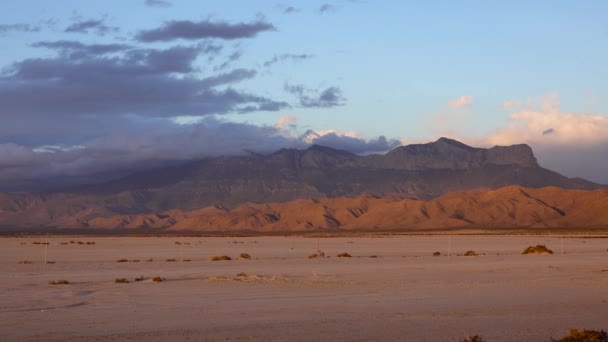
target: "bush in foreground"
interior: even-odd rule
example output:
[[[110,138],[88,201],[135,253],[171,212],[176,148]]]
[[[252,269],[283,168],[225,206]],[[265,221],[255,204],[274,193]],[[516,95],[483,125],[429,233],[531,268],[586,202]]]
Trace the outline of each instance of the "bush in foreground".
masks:
[[[115,283],[129,283],[129,281],[125,278],[116,278],[115,281]]]
[[[161,282],[165,280],[165,278],[162,278],[158,276],[155,277],[151,280],[154,282]]]
[[[525,249],[522,253],[523,255],[530,254],[553,254],[553,251],[548,248],[544,245],[538,245],[534,246],[530,246]]]
[[[53,280],[48,282],[49,285],[61,285],[68,284],[70,283],[66,280]]]
[[[439,252],[435,252],[431,255],[436,256],[441,256],[441,253]]]
[[[460,338],[459,341],[460,342],[486,342],[486,340],[482,337],[478,335],[472,335],[474,336],[464,337]]]
[[[475,256],[479,255],[475,252],[476,251],[471,250],[467,251],[464,255],[465,256]]]
[[[351,258],[352,256],[348,253],[340,253],[342,254],[338,254],[337,257],[340,258]]]
[[[210,257],[210,260],[213,261],[226,261],[233,260],[228,256],[225,255],[221,256],[214,256]]]
[[[326,257],[324,252],[318,252],[320,253],[316,253],[308,256],[309,259],[322,258]]]
[[[241,253],[239,257],[239,259],[241,259],[250,260],[251,258],[251,256],[249,254],[245,253]]]
[[[557,340],[553,339],[550,341],[555,342],[608,342],[608,335],[605,331],[585,330],[571,329],[568,335],[562,338]]]

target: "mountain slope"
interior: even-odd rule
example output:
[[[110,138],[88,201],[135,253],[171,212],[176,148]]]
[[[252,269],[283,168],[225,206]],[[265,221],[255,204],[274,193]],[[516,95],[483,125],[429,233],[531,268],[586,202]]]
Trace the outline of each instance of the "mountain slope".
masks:
[[[450,193],[428,201],[402,198],[395,196],[380,197],[367,194],[356,197],[327,198],[316,200],[303,199],[282,203],[258,204],[244,204],[231,209],[215,206],[189,211],[173,210],[157,214],[101,216],[91,218],[77,217],[62,217],[48,224],[60,224],[65,227],[74,228],[132,229],[139,228],[174,231],[202,231],[206,232],[247,231],[265,232],[278,231],[402,230],[463,227],[480,228],[551,228],[608,228],[608,189],[592,191],[566,190],[553,187],[534,189],[513,186],[494,190],[477,190]]]
[[[0,225],[37,226],[51,223],[60,225],[74,219],[84,222],[98,218],[166,212],[171,210],[192,211],[211,206],[234,208],[243,203],[280,203],[303,199],[354,197],[367,193],[378,195],[394,194],[401,198],[432,199],[450,192],[481,188],[495,189],[512,185],[534,188],[554,186],[566,189],[598,189],[599,185],[580,179],[568,178],[539,166],[529,146],[519,145],[486,149],[470,147],[454,140],[442,138],[435,142],[398,147],[385,155],[358,156],[348,152],[314,145],[305,150],[283,149],[269,155],[226,156],[206,159],[183,165],[137,173],[119,180],[48,194],[0,195]]]

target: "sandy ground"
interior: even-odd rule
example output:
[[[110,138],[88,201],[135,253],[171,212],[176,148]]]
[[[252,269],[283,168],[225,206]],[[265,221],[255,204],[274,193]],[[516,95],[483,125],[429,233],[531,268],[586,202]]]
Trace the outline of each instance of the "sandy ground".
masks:
[[[312,238],[303,237],[191,238],[49,237],[48,256],[55,264],[43,264],[45,246],[32,244],[45,238],[0,238],[0,341],[104,341],[141,340],[151,341],[262,340],[303,341],[318,340],[341,341],[456,341],[463,336],[478,334],[490,341],[544,341],[565,335],[569,328],[608,329],[608,238],[563,238],[552,236],[431,236]],[[545,243],[556,255],[521,255],[524,247]],[[252,260],[210,261],[209,256],[226,255],[236,258],[242,252],[251,254]],[[167,281],[156,283],[149,279],[134,283],[134,277],[162,276]],[[308,259],[318,248],[332,258]],[[68,279],[69,285],[49,285],[48,280]],[[60,244],[71,241],[94,241],[96,245]],[[473,257],[458,256],[472,249],[483,255]],[[132,282],[118,285],[113,279],[125,277]],[[350,253],[353,258],[336,258],[342,252]],[[117,263],[122,258],[141,261]],[[430,255],[436,250],[444,255],[437,257]],[[240,272],[248,273],[248,277],[235,277]],[[18,264],[26,259],[34,264]]]

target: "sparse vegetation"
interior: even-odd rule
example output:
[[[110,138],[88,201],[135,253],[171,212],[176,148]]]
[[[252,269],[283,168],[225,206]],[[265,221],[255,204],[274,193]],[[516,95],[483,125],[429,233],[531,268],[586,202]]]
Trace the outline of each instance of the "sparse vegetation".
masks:
[[[608,342],[608,334],[602,330],[598,331],[594,330],[584,330],[572,329],[569,331],[569,335],[557,340],[553,339],[550,341],[555,342]]]
[[[147,262],[153,262],[153,260],[154,259],[150,258],[145,261]]]
[[[127,259],[119,259],[115,262],[122,263],[130,261]]]
[[[369,256],[369,258],[378,258],[378,256],[376,255],[373,255]]]
[[[348,253],[344,252],[346,253],[341,253],[336,256],[339,258],[351,258],[352,256]]]
[[[171,259],[167,259],[164,261],[169,262],[174,262],[178,261],[174,258],[169,258]]]
[[[239,277],[248,277],[247,273],[243,272],[238,273],[236,276]]]
[[[125,278],[116,278],[114,282],[117,283],[129,283],[129,281]]]
[[[437,251],[432,254],[434,256],[441,256],[441,253]]]
[[[48,282],[49,285],[63,285],[68,284],[70,283],[66,280],[53,280]]]
[[[467,251],[464,255],[465,256],[478,256],[478,255],[475,251],[471,250]]]
[[[245,253],[241,253],[239,257],[239,259],[241,259],[250,260],[251,258],[251,256],[249,254]]]
[[[165,280],[165,278],[162,278],[158,276],[155,277],[151,280],[154,282],[161,282]]]
[[[222,256],[214,256],[210,257],[210,261],[226,261],[233,260],[228,256],[224,255]]]
[[[325,257],[325,253],[320,251],[319,252],[308,256],[309,259],[322,258],[323,258]]]
[[[142,274],[142,276],[136,278],[133,280],[137,282],[142,281],[146,279]]]
[[[525,249],[522,253],[523,255],[530,254],[553,254],[553,251],[548,248],[544,245],[538,245],[534,246],[530,246]]]
[[[34,262],[27,260],[21,260],[23,261],[19,261],[18,264],[33,264]]]
[[[460,342],[486,342],[486,340],[482,337],[478,335],[472,335],[474,336],[464,337],[460,338],[459,341]]]
[[[46,264],[54,264],[57,262],[53,261],[46,261]]]

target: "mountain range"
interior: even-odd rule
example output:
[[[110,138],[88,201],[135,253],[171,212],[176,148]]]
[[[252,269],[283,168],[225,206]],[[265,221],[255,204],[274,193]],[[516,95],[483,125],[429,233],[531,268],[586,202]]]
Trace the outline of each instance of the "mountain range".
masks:
[[[539,165],[530,147],[526,145],[498,146],[487,149],[471,147],[451,139],[443,138],[431,143],[400,146],[383,155],[360,156],[345,151],[314,145],[305,150],[283,149],[268,155],[255,154],[213,157],[174,166],[140,172],[113,181],[67,189],[50,193],[0,194],[0,226],[11,228],[55,227],[86,228],[134,228],[204,230],[252,229],[257,230],[363,229],[376,227],[380,229],[468,226],[571,226],[576,224],[571,218],[576,205],[554,201],[569,199],[575,203],[603,200],[591,208],[606,204],[606,193],[600,185],[578,178],[568,178]],[[579,221],[578,226],[597,226],[608,221],[596,218]],[[447,198],[459,198],[462,203],[453,208],[444,204]],[[550,193],[560,198],[546,198],[545,193]],[[510,191],[490,191],[505,187]]]

